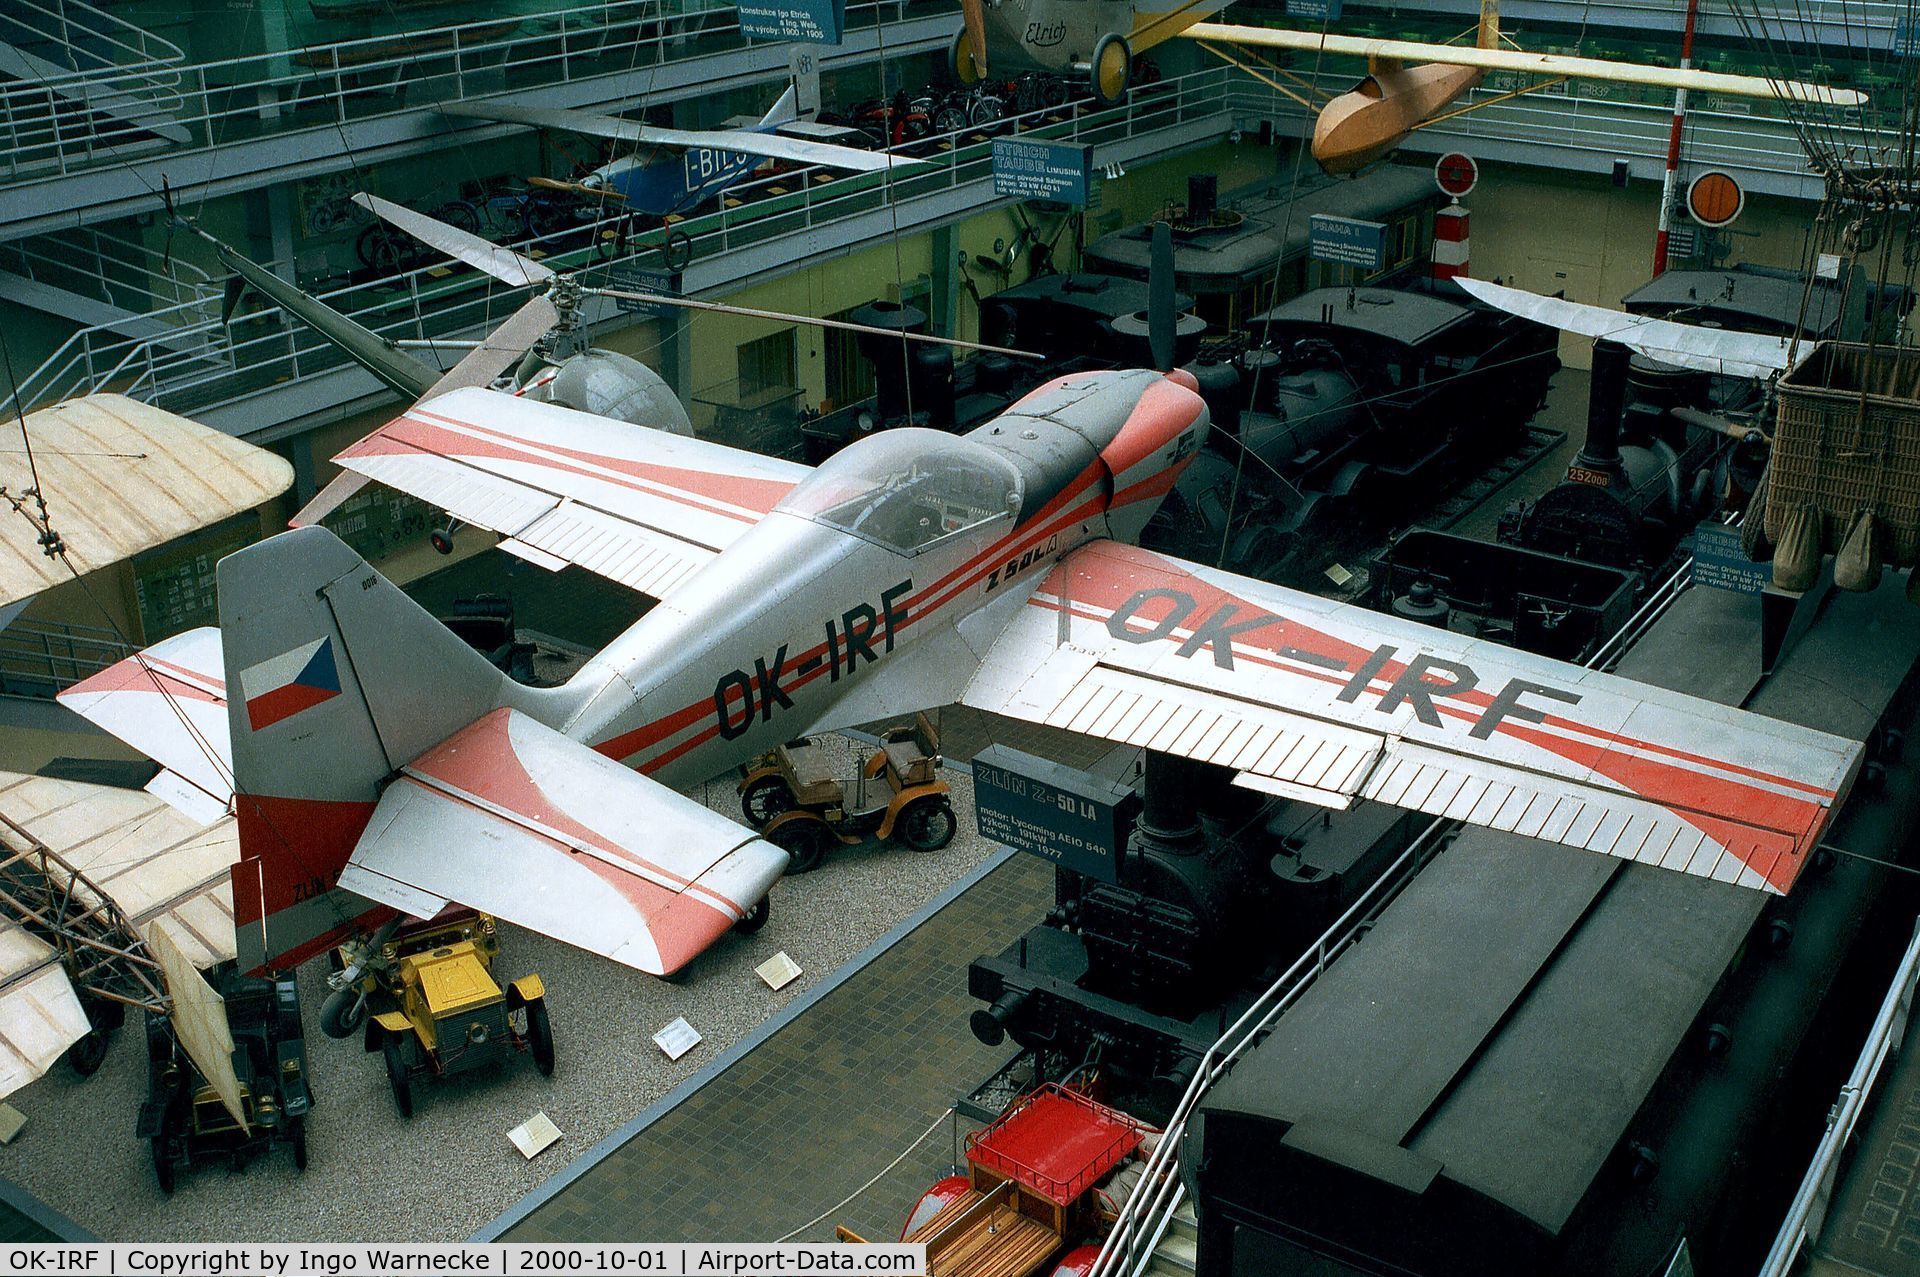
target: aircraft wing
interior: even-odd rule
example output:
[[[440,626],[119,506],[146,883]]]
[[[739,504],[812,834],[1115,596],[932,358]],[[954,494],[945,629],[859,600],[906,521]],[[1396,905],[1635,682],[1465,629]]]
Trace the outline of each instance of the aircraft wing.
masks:
[[[239,855],[234,823],[229,817],[205,827],[183,816],[152,796],[138,791],[0,771],[0,855],[32,855],[37,844],[49,847],[114,901],[145,936],[163,922],[191,960],[204,967],[234,956],[234,928],[227,868]],[[0,1098],[41,1075],[90,1028],[76,992],[52,946],[16,923],[0,926]]]
[[[1377,59],[1447,64],[1549,77],[1570,77],[1763,98],[1778,98],[1835,106],[1857,106],[1866,103],[1867,95],[1857,91],[1784,80],[1543,53],[1328,34],[1300,30],[1200,22],[1179,33],[1192,39]]]
[[[1454,281],[1479,300],[1517,316],[1580,335],[1611,340],[1661,362],[1715,374],[1765,379],[1783,371],[1788,367],[1788,338],[1678,323],[1570,301],[1459,276]]]
[[[658,127],[638,121],[574,110],[528,107],[481,102],[443,103],[444,114],[574,133],[628,143],[726,151],[859,172],[879,171],[922,165],[921,160],[750,130],[686,130]]]
[[[1111,542],[1096,542],[1069,555],[1032,592],[986,656],[961,701],[979,709],[1232,768],[1241,786],[1339,809],[1369,799],[1783,894],[1792,885],[1861,762],[1860,743]]]
[[[336,456],[344,468],[423,498],[463,521],[505,534],[504,548],[552,570],[573,563],[659,599],[757,522],[809,471],[806,466],[491,391],[470,387],[424,402]]]
[[[451,901],[474,907],[653,975],[672,974],[719,938],[761,899],[785,870],[788,854],[735,822],[514,710],[500,709],[484,717],[406,766],[384,793],[339,882],[342,887],[415,916],[430,917]]]
[[[59,702],[160,763],[163,770],[146,788],[203,825],[228,811],[232,797],[232,766],[223,655],[218,627],[208,626],[184,632],[138,652],[58,694]]]

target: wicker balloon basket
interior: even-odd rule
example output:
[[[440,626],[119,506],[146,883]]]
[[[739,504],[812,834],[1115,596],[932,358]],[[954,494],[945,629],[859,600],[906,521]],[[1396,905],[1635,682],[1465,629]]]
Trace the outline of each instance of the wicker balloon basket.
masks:
[[[1920,350],[1824,341],[1780,379],[1765,510],[1766,534],[1776,547],[1776,584],[1799,589],[1784,577],[1817,572],[1821,555],[1837,554],[1836,583],[1858,580],[1863,589],[1877,581],[1880,566],[1905,567],[1920,562]]]

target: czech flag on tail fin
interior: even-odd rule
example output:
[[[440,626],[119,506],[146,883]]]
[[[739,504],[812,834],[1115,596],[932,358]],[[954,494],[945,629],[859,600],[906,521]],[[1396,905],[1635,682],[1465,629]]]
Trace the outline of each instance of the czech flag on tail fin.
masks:
[[[258,731],[340,695],[341,687],[331,637],[311,642],[242,670],[240,680],[246,714],[251,730]]]

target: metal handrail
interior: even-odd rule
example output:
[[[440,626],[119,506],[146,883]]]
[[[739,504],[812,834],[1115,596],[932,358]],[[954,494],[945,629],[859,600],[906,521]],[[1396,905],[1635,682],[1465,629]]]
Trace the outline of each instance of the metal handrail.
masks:
[[[166,39],[82,0],[56,0],[58,11],[34,0],[10,0],[14,12],[0,12],[0,22],[40,39],[57,43],[75,55],[89,52],[73,42],[68,29],[74,24],[68,10],[79,10],[87,21],[83,28],[85,35],[133,55],[128,61],[113,62],[97,54],[88,54],[99,59],[100,67],[76,68],[59,79],[90,79],[103,67],[123,75],[170,75],[173,83],[178,84],[178,66],[187,58],[183,49]],[[43,16],[58,29],[52,30],[37,27],[17,16],[19,10]],[[112,33],[116,28],[132,34],[132,42]]]
[[[1436,817],[1384,872],[1208,1049],[1142,1171],[1138,1184],[1120,1211],[1086,1277],[1141,1277],[1186,1195],[1177,1167],[1180,1145],[1191,1114],[1210,1089],[1244,1053],[1261,1040],[1341,952],[1358,942],[1375,920],[1462,826],[1459,822]],[[1691,579],[1691,558],[1651,592],[1627,623],[1583,663],[1586,668],[1602,668],[1635,640],[1675,601]]]
[[[249,138],[419,112],[423,103],[499,94],[503,75],[512,87],[570,83],[707,55],[752,44],[738,26],[736,9],[716,3],[685,13],[663,13],[659,0],[610,0],[587,9],[576,6],[198,63],[181,68],[183,98],[199,108],[173,115],[168,122],[189,130],[192,142],[167,145],[168,154],[186,154]],[[61,174],[123,158],[123,142],[109,145],[63,118],[58,91],[71,76],[0,86],[0,138],[7,139],[7,172]],[[856,0],[847,6],[848,31],[947,12],[939,0]],[[144,82],[138,74],[77,76],[95,93],[137,95]]]
[[[1760,1271],[1760,1277],[1787,1277],[1807,1241],[1822,1228],[1843,1158],[1873,1089],[1887,1061],[1899,1051],[1920,979],[1920,925],[1917,921],[1915,933],[1896,972],[1855,1065],[1828,1114],[1827,1128]]]
[[[203,409],[231,402],[268,385],[284,385],[349,363],[344,355],[271,309],[235,318],[230,327],[194,312],[192,303],[153,311],[153,317],[169,324],[169,343],[204,335],[206,350],[174,350],[97,325],[79,331],[22,381],[16,398],[27,411],[79,394],[110,388],[150,399],[174,410]],[[854,175],[773,195],[772,188],[793,184],[793,175],[774,175],[731,188],[741,204],[677,223],[676,230],[690,238],[700,260],[847,218],[968,186],[985,187],[991,177],[991,144],[967,142],[972,128],[928,141],[951,148],[928,156],[925,167],[902,176]],[[390,337],[453,336],[498,323],[526,294],[465,271],[441,280],[445,267],[436,259],[395,278],[330,291],[321,298],[374,330]],[[1157,129],[1218,115],[1226,130],[1230,73],[1222,67],[1164,81],[1117,108],[1078,111],[1054,124],[1049,109],[1015,117],[1006,127],[1026,129],[1026,136],[1067,138],[1093,143],[1150,135]],[[563,241],[616,229],[625,218],[616,214],[542,238],[515,242],[522,251],[543,250],[550,265],[600,268],[591,248],[560,251]],[[659,233],[640,238],[641,247],[602,264],[607,268],[655,262]]]

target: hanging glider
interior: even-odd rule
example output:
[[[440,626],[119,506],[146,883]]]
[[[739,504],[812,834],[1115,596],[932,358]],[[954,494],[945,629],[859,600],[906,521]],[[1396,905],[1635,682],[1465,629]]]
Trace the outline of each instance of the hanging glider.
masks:
[[[1791,342],[1787,337],[1700,326],[1641,316],[1463,277],[1454,281],[1479,300],[1520,317],[1582,336],[1613,341],[1649,358],[1678,367],[1727,376],[1767,379],[1786,370]]]
[[[872,172],[907,169],[923,163],[911,158],[785,135],[777,130],[797,126],[794,90],[790,87],[764,117],[743,127],[714,130],[686,130],[660,127],[635,120],[580,111],[479,101],[444,104],[441,111],[451,117],[507,123],[604,139],[629,146],[684,150],[684,157],[666,157],[657,151],[620,156],[574,182],[534,179],[534,184],[593,198],[616,197],[637,212],[661,216],[684,215],[742,179],[767,159],[854,172]]]
[[[1313,156],[1330,173],[1352,172],[1378,160],[1480,83],[1487,71],[1505,71],[1539,78],[1521,93],[1572,78],[1719,93],[1833,107],[1861,106],[1867,97],[1858,91],[1770,78],[1500,48],[1497,6],[1490,0],[1483,5],[1476,46],[1451,45],[1264,27],[1203,22],[1188,26],[1181,34],[1210,46],[1233,45],[1366,58],[1370,73],[1355,89],[1335,97],[1319,110],[1313,133]]]

